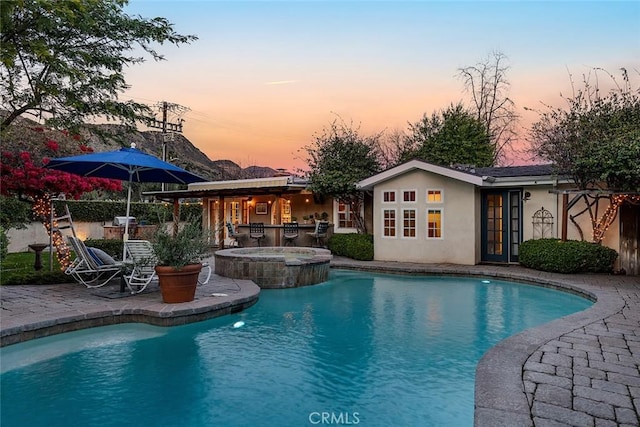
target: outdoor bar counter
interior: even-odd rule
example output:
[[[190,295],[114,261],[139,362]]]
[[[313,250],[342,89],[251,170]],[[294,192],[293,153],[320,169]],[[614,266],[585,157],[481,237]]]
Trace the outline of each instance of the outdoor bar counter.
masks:
[[[284,225],[273,224],[264,224],[264,231],[265,237],[260,242],[260,246],[282,246],[285,242],[283,236]],[[316,246],[316,241],[314,237],[308,235],[307,233],[313,233],[316,227],[315,223],[311,223],[307,224],[299,223],[299,233],[298,237],[294,242],[295,246],[306,247]],[[242,235],[239,239],[241,245],[245,247],[258,246],[257,240],[249,237],[250,224],[237,224],[236,229]],[[329,228],[327,232],[327,238],[323,239],[325,246],[328,239],[333,233],[333,224],[329,224]]]

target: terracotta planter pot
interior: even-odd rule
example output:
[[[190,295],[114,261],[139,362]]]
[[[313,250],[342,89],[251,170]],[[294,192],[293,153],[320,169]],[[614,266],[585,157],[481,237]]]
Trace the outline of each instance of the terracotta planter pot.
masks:
[[[185,266],[180,270],[167,266],[156,266],[155,269],[159,279],[159,284],[161,291],[163,302],[168,303],[177,303],[193,301],[197,285],[197,280],[203,264],[191,264]]]

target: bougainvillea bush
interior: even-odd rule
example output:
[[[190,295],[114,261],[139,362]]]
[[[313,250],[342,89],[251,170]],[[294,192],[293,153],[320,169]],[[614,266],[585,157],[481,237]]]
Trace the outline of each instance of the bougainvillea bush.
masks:
[[[96,190],[113,191],[123,190],[121,181],[99,178],[86,178],[60,171],[48,169],[44,167],[52,157],[59,157],[59,143],[45,135],[44,128],[31,129],[37,133],[42,133],[42,143],[36,145],[29,151],[13,151],[6,149],[0,153],[0,195],[11,197],[15,197],[32,203],[35,218],[41,221],[49,233],[54,233],[53,238],[59,260],[64,269],[70,261],[70,252],[58,230],[50,230],[51,206],[51,198],[60,194],[64,194],[66,198],[79,199],[84,193]],[[81,143],[81,138],[73,136],[71,140],[77,143],[76,153],[90,153],[92,149]],[[4,146],[9,148],[12,143]],[[39,153],[37,157],[32,153]]]

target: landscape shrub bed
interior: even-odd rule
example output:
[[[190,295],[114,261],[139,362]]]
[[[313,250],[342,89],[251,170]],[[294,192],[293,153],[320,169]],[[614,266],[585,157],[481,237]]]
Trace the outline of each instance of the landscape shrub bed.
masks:
[[[519,255],[519,263],[526,267],[544,271],[564,273],[574,273],[587,272],[598,273],[611,272],[615,261],[618,255],[615,250],[595,243],[574,240],[564,241],[557,239],[540,239],[524,241],[520,246]]]
[[[333,254],[359,260],[363,260],[368,261],[373,260],[374,255],[373,236],[368,234],[363,234],[351,233],[349,234],[333,234],[328,242],[328,247]]]

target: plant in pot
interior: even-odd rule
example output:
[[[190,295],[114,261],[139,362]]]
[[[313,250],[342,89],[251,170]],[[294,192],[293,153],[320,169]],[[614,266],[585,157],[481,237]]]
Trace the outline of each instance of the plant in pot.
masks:
[[[202,259],[209,253],[209,245],[207,237],[202,230],[199,220],[189,220],[178,229],[177,233],[168,232],[164,227],[160,227],[154,237],[152,244],[157,261],[156,270],[163,301],[167,303],[175,303],[193,301],[198,281],[198,276],[202,268]]]

